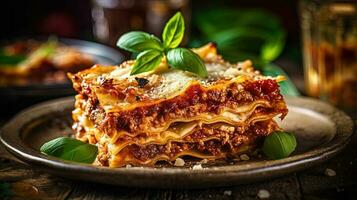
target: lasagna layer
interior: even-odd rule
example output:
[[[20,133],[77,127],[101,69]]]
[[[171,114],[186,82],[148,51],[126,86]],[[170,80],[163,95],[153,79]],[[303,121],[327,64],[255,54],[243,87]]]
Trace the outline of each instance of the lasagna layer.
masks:
[[[269,107],[268,103],[261,101],[257,101],[245,106],[239,107],[235,110],[229,109],[224,109],[220,114],[204,113],[198,113],[195,115],[190,115],[178,118],[174,118],[165,122],[164,126],[155,129],[149,128],[144,132],[138,132],[131,134],[123,130],[117,131],[111,127],[110,131],[103,131],[101,123],[97,123],[96,119],[102,119],[105,114],[104,109],[91,109],[92,107],[87,107],[84,105],[93,105],[84,100],[79,96],[77,96],[76,107],[77,107],[73,112],[73,117],[75,121],[74,128],[77,132],[77,137],[84,141],[89,140],[95,140],[91,143],[95,143],[101,136],[93,137],[94,135],[93,127],[95,126],[98,131],[106,133],[111,140],[111,142],[115,142],[119,138],[127,136],[132,137],[142,134],[154,140],[158,140],[163,137],[163,135],[170,133],[170,128],[172,124],[179,123],[181,122],[186,125],[195,122],[202,124],[212,124],[222,122],[234,126],[241,126],[252,123],[270,119],[281,113],[276,109]]]
[[[246,81],[242,84],[236,85],[235,83],[228,88],[213,88],[204,92],[201,86],[192,85],[180,95],[157,104],[147,105],[126,111],[111,112],[105,110],[96,96],[91,96],[90,98],[81,91],[80,98],[87,99],[88,105],[86,109],[90,117],[101,131],[109,135],[115,132],[123,132],[131,134],[136,134],[142,132],[150,133],[151,132],[159,132],[165,129],[172,123],[178,121],[182,121],[186,119],[191,120],[199,115],[203,118],[210,120],[215,116],[224,117],[224,115],[241,114],[248,112],[252,112],[257,107],[266,107],[272,114],[284,116],[287,112],[286,106],[280,93],[276,81],[268,79],[269,80],[250,81]],[[241,118],[235,119],[235,123],[239,123]],[[209,116],[204,118],[203,114]],[[228,119],[234,122],[234,119]]]
[[[125,142],[119,141],[115,143],[108,143],[108,140],[99,141],[100,153],[97,162],[101,165],[113,167],[120,167],[127,164],[136,165],[152,165],[159,161],[166,161],[170,162],[175,161],[176,158],[183,156],[190,156],[198,158],[215,159],[229,156],[232,157],[236,156],[251,149],[251,147],[255,146],[258,140],[263,137],[274,131],[279,130],[279,128],[273,120],[269,120],[267,121],[259,122],[245,128],[239,127],[232,129],[228,126],[224,124],[217,124],[200,128],[194,131],[178,140],[170,139],[164,142],[160,143],[155,142],[141,143],[139,137],[133,141],[132,139],[130,143],[125,144]],[[117,147],[121,147],[118,151]]]

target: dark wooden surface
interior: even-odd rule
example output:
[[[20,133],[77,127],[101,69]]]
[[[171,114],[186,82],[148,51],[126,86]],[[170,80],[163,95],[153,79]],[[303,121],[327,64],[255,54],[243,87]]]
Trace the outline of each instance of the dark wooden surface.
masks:
[[[233,187],[193,190],[157,190],[130,188],[70,180],[59,177],[56,177],[29,166],[17,160],[0,147],[0,199],[177,199],[181,200],[192,199],[259,199],[259,190],[264,190],[268,191],[270,195],[270,199],[356,199],[357,187],[357,134],[354,134],[350,144],[339,154],[333,159],[313,168],[276,179],[245,185],[238,185]],[[324,171],[328,168],[336,172],[336,176],[327,176]]]

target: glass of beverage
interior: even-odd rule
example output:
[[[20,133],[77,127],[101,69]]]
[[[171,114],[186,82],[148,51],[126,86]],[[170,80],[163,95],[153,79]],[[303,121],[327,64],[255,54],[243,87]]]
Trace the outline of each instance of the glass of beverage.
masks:
[[[310,96],[317,97],[327,101],[341,108],[351,112],[356,113],[357,107],[357,2],[353,0],[349,1],[329,0],[301,0],[299,3],[302,34],[304,68],[305,78],[305,87],[306,93]]]

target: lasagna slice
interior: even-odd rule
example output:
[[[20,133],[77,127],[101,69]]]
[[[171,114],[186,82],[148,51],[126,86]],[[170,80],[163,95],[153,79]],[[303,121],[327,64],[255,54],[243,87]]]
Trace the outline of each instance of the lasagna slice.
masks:
[[[254,70],[250,61],[233,64],[226,62],[217,54],[215,45],[211,43],[198,49],[193,49],[203,60],[208,72],[208,78],[201,78],[187,72],[175,70],[165,70],[165,61],[163,60],[159,71],[153,71],[135,75],[129,75],[135,61],[127,61],[118,66],[96,66],[78,73],[69,75],[77,92],[75,106],[73,113],[74,122],[73,127],[76,132],[76,138],[98,146],[99,152],[96,163],[103,166],[120,167],[127,165],[145,165],[152,166],[159,161],[166,161],[171,164],[179,157],[189,156],[197,158],[213,160],[222,158],[233,157],[251,150],[255,148],[261,138],[275,131],[280,129],[273,119],[276,116],[284,117],[287,113],[287,108],[279,89],[278,83],[284,77],[267,77]]]
[[[19,41],[4,47],[2,53],[7,57],[21,58],[18,63],[0,64],[0,86],[23,86],[31,84],[56,83],[65,83],[67,79],[66,75],[68,71],[73,73],[91,67],[94,63],[94,58],[91,56],[82,52],[78,49],[74,47],[59,43],[50,39],[46,42],[42,42],[31,40]]]

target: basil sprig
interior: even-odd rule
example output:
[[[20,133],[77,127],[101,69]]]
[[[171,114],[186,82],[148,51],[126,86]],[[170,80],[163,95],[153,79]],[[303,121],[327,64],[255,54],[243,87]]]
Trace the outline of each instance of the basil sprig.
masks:
[[[291,133],[278,131],[271,134],[265,138],[264,143],[262,149],[265,155],[269,157],[271,159],[281,159],[289,156],[295,149],[297,145],[297,142],[295,136]]]
[[[167,62],[172,68],[190,72],[196,74],[201,77],[207,77],[207,71],[203,62],[199,56],[189,49],[183,48],[177,48],[181,42],[184,36],[185,27],[183,15],[179,11],[166,23],[162,35],[163,43],[156,37],[145,32],[135,31],[127,33],[121,36],[117,42],[117,46],[125,50],[135,53],[139,53],[131,71],[131,75],[137,74],[153,70],[158,67],[162,60],[166,57]]]
[[[98,151],[97,147],[93,145],[68,137],[60,137],[47,142],[41,146],[40,151],[45,154],[48,155],[60,158],[66,160],[84,163],[89,163],[87,164],[93,163],[97,155]]]

